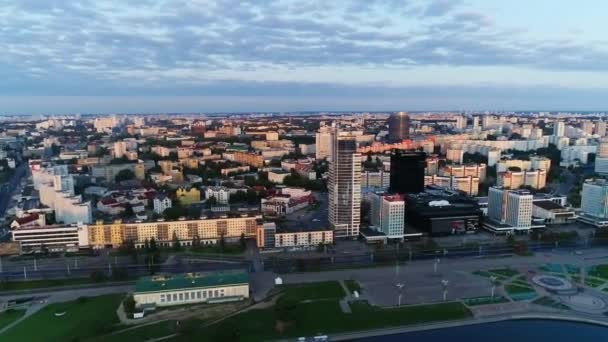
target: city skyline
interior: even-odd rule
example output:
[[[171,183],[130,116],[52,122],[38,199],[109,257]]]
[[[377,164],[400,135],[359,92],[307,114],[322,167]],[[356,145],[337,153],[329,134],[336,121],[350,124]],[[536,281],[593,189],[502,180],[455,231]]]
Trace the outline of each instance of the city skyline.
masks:
[[[7,114],[105,113],[341,110],[604,110],[603,96],[608,86],[605,75],[608,68],[602,35],[604,4],[585,5],[554,1],[550,9],[541,3],[486,1],[400,1],[379,0],[366,2],[282,1],[257,2],[227,1],[122,3],[114,1],[46,2],[22,1],[18,3],[4,2],[0,15],[4,23],[0,42],[6,47],[0,66],[5,81],[0,87],[1,112]]]

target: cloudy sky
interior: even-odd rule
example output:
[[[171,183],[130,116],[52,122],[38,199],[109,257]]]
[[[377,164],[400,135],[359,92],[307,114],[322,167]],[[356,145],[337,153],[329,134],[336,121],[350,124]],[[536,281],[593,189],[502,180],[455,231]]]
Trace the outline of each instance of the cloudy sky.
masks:
[[[72,1],[68,0],[0,0],[0,113],[19,113],[122,112],[354,110],[424,110],[473,109],[477,110],[558,109],[608,110],[608,20],[608,2],[593,0],[365,0],[113,0]]]

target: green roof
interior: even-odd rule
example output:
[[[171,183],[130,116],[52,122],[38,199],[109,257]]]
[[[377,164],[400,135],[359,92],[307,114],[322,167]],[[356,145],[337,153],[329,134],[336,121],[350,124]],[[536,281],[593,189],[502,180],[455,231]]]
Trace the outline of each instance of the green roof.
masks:
[[[245,272],[224,272],[202,273],[191,273],[171,275],[143,277],[137,281],[135,291],[136,293],[166,291],[173,290],[208,287],[225,286],[244,284],[248,284],[248,274]]]

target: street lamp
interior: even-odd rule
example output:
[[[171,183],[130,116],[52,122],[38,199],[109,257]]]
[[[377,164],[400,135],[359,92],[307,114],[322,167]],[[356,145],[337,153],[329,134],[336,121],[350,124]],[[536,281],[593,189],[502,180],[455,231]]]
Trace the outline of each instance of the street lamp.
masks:
[[[402,299],[402,295],[403,289],[405,285],[404,283],[398,283],[394,285],[397,287],[398,291],[398,306],[402,305],[401,304]]]
[[[433,266],[434,268],[434,274],[437,274],[438,266],[439,262],[440,264],[440,259],[438,258],[436,258]]]
[[[449,281],[444,279],[440,281],[442,282],[441,283],[443,292],[443,301],[446,301],[447,299],[447,288],[449,284]]]
[[[495,290],[497,281],[497,277],[495,276],[490,276],[490,280],[492,284],[491,291],[491,298],[493,299],[495,295]]]

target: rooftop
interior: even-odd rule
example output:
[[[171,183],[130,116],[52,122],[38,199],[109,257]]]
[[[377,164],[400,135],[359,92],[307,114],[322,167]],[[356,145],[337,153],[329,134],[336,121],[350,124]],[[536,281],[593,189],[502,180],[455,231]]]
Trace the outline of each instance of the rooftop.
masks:
[[[540,200],[542,201],[537,201],[533,202],[534,205],[546,210],[561,210],[565,209],[565,208],[558,204],[552,201],[548,200]]]
[[[249,284],[248,274],[241,271],[233,272],[194,273],[177,274],[173,275],[144,277],[139,279],[136,284],[135,293],[147,292],[152,292],[184,289],[208,287],[225,286],[243,284]]]

